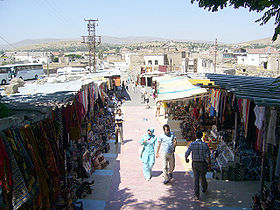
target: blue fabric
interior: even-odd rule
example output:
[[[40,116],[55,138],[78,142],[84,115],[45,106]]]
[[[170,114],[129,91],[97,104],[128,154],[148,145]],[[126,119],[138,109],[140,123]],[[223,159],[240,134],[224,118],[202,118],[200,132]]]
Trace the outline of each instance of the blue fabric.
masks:
[[[155,162],[155,147],[157,142],[157,138],[153,135],[154,129],[152,128],[147,129],[150,130],[152,133],[151,137],[148,133],[144,135],[140,141],[140,144],[144,146],[143,152],[141,158],[141,159],[143,163],[143,170],[144,176],[147,180],[148,179],[151,177],[151,171],[153,166]],[[144,140],[146,140],[145,144],[144,141]]]
[[[185,155],[187,157],[189,156],[192,151],[192,161],[206,161],[210,154],[210,150],[207,144],[200,139],[197,139],[197,140],[191,143],[186,152]]]
[[[146,179],[150,179],[151,177],[151,173],[154,163],[155,162],[150,162],[146,163],[143,163],[143,170],[144,178]]]
[[[159,136],[159,140],[157,141],[161,142],[161,149],[162,153],[170,153],[170,154],[174,152],[174,139],[176,139],[176,137],[173,132],[170,132],[169,136],[164,133]]]
[[[212,117],[216,115],[216,112],[214,107],[212,105],[210,108],[210,116],[212,116]]]

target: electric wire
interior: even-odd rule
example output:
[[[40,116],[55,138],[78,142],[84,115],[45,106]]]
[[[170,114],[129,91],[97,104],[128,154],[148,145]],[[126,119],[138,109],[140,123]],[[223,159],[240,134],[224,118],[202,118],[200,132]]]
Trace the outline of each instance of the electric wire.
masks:
[[[15,50],[19,51],[19,49],[9,42],[4,38],[0,35],[0,39],[1,39],[10,46],[13,48],[11,49],[17,49]]]

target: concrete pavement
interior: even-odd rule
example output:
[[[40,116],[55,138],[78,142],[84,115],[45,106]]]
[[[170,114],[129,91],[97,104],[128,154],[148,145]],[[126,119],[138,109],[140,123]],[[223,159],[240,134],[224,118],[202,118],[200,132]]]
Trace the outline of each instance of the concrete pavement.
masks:
[[[91,178],[97,180],[93,190],[93,194],[84,199],[84,209],[183,209],[245,209],[245,207],[250,207],[252,192],[256,192],[255,188],[258,182],[244,182],[229,182],[211,179],[211,174],[208,174],[209,189],[206,194],[201,193],[201,201],[195,201],[193,195],[193,182],[191,168],[191,164],[184,163],[184,153],[186,150],[186,146],[177,146],[175,154],[176,164],[174,174],[173,172],[174,179],[166,185],[162,184],[163,178],[161,175],[162,171],[161,162],[161,158],[157,159],[153,169],[152,178],[149,182],[143,178],[142,165],[138,155],[139,141],[149,127],[154,127],[156,136],[160,135],[162,131],[162,125],[167,121],[162,117],[158,118],[154,117],[155,112],[153,99],[151,101],[152,109],[146,109],[145,105],[141,103],[140,92],[140,87],[135,95],[130,88],[129,91],[132,100],[124,103],[123,110],[125,114],[124,133],[125,145],[115,145],[112,140],[110,153],[105,154],[106,159],[109,159],[110,165],[104,170],[97,170]]]

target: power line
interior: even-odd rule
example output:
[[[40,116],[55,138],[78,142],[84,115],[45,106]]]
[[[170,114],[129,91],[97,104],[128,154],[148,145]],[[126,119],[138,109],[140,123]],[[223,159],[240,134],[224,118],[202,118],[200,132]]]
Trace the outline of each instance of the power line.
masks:
[[[16,48],[18,47],[16,47],[12,44],[10,43],[0,35],[0,39],[1,39],[13,48],[14,48],[19,51],[20,50]]]
[[[50,8],[50,7],[44,0],[40,0],[45,4],[47,9],[49,10],[48,15],[52,16],[58,23],[64,26],[64,28],[68,30],[68,32],[73,33],[72,28],[70,26],[66,25],[64,20],[62,19],[60,19],[62,18],[55,13],[57,12],[53,12],[56,10]],[[35,3],[36,1],[37,7],[38,5],[41,9],[42,5],[39,4],[37,0],[34,0]]]
[[[57,15],[59,17],[65,22],[67,22],[67,27],[71,25],[71,23],[66,17],[61,14],[64,13],[58,10],[58,6],[56,5],[55,5],[49,1],[48,0],[44,0],[53,10]]]

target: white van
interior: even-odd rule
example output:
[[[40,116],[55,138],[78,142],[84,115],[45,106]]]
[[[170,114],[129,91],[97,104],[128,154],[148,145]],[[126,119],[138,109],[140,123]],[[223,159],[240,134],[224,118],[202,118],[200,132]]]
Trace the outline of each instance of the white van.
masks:
[[[61,68],[57,69],[57,73],[58,75],[69,74],[81,74],[88,73],[90,72],[85,69],[86,68],[79,67],[63,67],[65,68]]]

